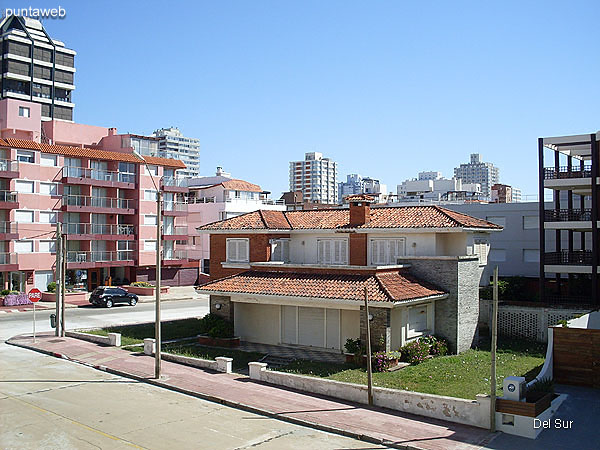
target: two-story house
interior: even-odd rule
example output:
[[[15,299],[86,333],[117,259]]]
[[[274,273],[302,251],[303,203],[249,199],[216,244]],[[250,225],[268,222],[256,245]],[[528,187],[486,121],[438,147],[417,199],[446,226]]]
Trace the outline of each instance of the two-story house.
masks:
[[[341,350],[347,338],[366,338],[366,321],[363,309],[365,287],[368,294],[372,344],[376,347],[395,350],[410,340],[426,334],[436,334],[445,337],[454,351],[464,351],[476,343],[479,307],[478,286],[489,248],[489,233],[503,229],[495,224],[436,206],[371,207],[372,196],[358,195],[349,198],[349,209],[289,211],[257,211],[199,227],[198,231],[210,234],[211,281],[198,289],[210,295],[210,311],[233,321],[236,334],[246,341],[273,344],[298,345]]]

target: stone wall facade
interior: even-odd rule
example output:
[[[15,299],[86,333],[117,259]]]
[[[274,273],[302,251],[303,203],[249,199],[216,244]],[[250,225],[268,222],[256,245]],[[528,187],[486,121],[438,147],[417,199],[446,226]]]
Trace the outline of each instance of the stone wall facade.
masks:
[[[477,256],[460,256],[456,257],[426,257],[406,258],[401,262],[411,264],[410,272],[421,280],[428,282],[448,293],[448,299],[435,301],[435,334],[447,339],[451,351],[458,353],[468,350],[478,343],[479,293],[479,260]]]
[[[374,307],[369,306],[369,313],[373,318],[370,322],[371,346],[373,352],[378,351],[391,351],[391,309]],[[366,344],[367,340],[367,332],[365,308],[362,304],[360,311],[360,338],[361,342]]]
[[[229,296],[210,295],[210,313],[221,317],[233,323],[234,319],[234,304]],[[219,310],[215,305],[220,305]]]

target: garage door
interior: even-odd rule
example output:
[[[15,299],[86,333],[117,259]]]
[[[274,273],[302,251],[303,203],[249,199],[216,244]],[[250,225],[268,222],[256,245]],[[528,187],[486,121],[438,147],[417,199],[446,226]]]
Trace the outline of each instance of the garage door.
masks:
[[[321,347],[325,347],[325,325],[324,308],[318,308],[298,307],[298,344],[308,346]]]
[[[336,309],[315,308],[307,307],[281,306],[281,339],[282,343],[325,348],[340,349],[340,310]]]

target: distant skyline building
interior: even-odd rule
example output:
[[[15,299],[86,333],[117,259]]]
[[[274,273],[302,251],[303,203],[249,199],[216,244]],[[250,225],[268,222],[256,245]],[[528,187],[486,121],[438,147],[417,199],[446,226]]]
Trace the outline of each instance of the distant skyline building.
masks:
[[[489,200],[491,197],[491,186],[500,182],[499,168],[489,162],[483,162],[482,159],[481,154],[475,153],[470,155],[470,163],[464,163],[454,169],[454,177],[461,179],[465,183],[477,183],[481,185],[481,191],[484,198]]]
[[[289,167],[289,183],[291,192],[297,191],[301,191],[305,202],[312,202],[330,204],[337,204],[339,199],[338,195],[337,176],[337,163],[329,158],[323,158],[322,153],[316,152],[310,152],[305,154],[305,159],[302,161],[291,161]]]
[[[381,184],[379,180],[368,177],[363,177],[359,174],[348,174],[345,182],[338,183],[338,201],[343,204],[344,198],[350,195],[363,194],[370,194],[378,196],[387,194],[387,187],[385,184]]]
[[[442,177],[441,172],[419,172],[418,179],[406,180],[397,186],[397,193],[398,201],[429,201],[436,202],[440,201],[469,200],[479,200],[482,194],[480,183],[464,183],[461,179],[455,178],[447,179]]]
[[[521,202],[521,190],[515,187],[508,185],[497,183],[492,186],[491,191],[491,202],[498,203],[516,203]]]
[[[67,48],[63,42],[51,38],[39,20],[12,15],[3,19],[0,23],[0,48],[2,52],[2,72],[0,78],[0,99],[10,99],[30,101],[41,105],[41,117],[43,121],[55,120],[73,121],[73,110],[75,105],[72,98],[72,93],[75,88],[74,81],[75,67],[74,63],[75,51]],[[19,115],[24,118],[30,118],[31,111],[26,107],[19,109]]]
[[[178,128],[174,127],[157,129],[152,135],[160,139],[158,143],[158,156],[166,158],[177,159],[182,160],[186,165],[186,169],[180,170],[180,176],[194,178],[200,176],[200,143],[199,139],[186,137],[182,134]]]

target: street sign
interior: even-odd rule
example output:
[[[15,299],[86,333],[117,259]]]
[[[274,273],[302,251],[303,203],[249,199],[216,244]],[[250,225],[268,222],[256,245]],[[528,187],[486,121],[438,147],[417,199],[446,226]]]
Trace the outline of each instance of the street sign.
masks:
[[[35,288],[32,288],[27,295],[29,300],[34,303],[38,302],[42,297],[42,293],[39,289]]]

